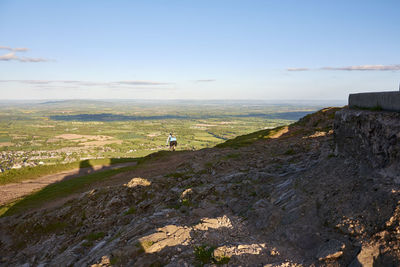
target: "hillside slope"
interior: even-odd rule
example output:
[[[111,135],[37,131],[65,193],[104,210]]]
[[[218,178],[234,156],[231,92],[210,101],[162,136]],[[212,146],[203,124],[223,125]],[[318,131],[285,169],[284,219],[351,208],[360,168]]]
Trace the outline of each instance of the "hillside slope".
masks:
[[[53,266],[193,266],[225,264],[236,266],[395,266],[400,264],[400,205],[400,179],[395,175],[397,155],[397,137],[385,139],[393,122],[400,118],[382,112],[381,125],[374,120],[378,113],[329,108],[305,117],[293,125],[258,132],[228,141],[218,147],[191,152],[154,154],[139,164],[137,169],[119,174],[60,207],[0,218],[0,265]],[[374,151],[375,141],[368,142],[372,137],[384,140]]]

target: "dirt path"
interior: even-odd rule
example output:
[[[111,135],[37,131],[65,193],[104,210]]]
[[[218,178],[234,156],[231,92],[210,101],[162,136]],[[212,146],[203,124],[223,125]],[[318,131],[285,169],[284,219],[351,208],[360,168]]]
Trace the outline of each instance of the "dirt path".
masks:
[[[28,180],[24,181],[20,183],[13,183],[0,186],[0,205],[4,205],[24,196],[29,194],[48,185],[62,180],[74,178],[86,175],[94,172],[98,172],[113,169],[129,166],[132,166],[136,164],[136,162],[128,162],[126,163],[115,164],[110,166],[97,166],[79,169],[79,168],[58,173],[44,176],[36,179]]]

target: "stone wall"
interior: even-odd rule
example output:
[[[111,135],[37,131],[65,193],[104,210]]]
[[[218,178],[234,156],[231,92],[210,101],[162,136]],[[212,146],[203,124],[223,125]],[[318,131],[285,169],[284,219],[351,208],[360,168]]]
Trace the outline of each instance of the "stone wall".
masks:
[[[391,111],[396,111],[400,112],[400,91],[395,91],[391,92],[381,92],[367,93],[349,94],[349,107],[354,107],[374,109],[379,109]]]

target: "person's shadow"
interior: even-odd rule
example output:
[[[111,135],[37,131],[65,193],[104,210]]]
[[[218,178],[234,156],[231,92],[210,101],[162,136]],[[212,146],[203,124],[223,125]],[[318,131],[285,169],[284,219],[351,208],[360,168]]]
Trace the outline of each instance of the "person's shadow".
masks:
[[[78,174],[79,176],[84,175],[90,174],[90,173],[94,172],[94,170],[93,166],[90,162],[90,160],[84,160],[80,162],[79,166],[79,170]]]

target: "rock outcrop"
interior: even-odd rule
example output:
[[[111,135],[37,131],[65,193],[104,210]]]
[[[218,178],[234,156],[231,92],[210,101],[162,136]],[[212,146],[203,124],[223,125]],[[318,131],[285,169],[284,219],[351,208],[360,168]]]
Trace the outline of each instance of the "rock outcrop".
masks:
[[[182,153],[169,153],[167,157],[157,158],[141,166],[158,172],[141,172],[136,170],[121,174],[113,185],[113,176],[106,184],[83,194],[57,208],[37,211],[0,218],[0,266],[53,266],[212,266],[222,264],[234,266],[398,266],[400,262],[400,186],[394,172],[398,163],[396,128],[400,121],[398,114],[331,108],[305,117],[293,125],[248,136],[229,146]],[[169,169],[160,168],[168,160]]]
[[[352,157],[356,157],[361,160],[364,160],[375,168],[382,168],[400,164],[400,113],[395,112],[359,110],[355,109],[344,109],[336,112],[334,127],[335,139],[339,152]]]
[[[351,109],[344,109],[337,112],[334,125],[335,141],[337,148],[336,153],[342,154],[345,157],[349,157],[356,158],[358,162],[358,169],[366,171],[371,171],[368,169],[379,170],[382,174],[391,176],[400,182],[400,113],[383,111],[374,111]]]

